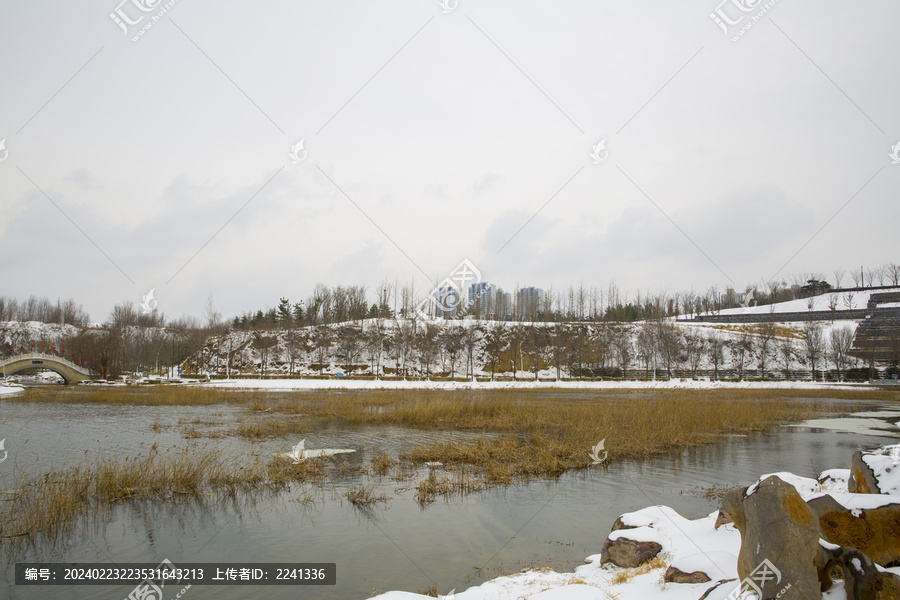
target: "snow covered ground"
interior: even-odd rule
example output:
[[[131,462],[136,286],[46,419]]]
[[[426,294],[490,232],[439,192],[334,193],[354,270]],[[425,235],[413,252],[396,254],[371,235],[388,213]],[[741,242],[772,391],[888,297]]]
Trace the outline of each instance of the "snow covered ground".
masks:
[[[0,384],[0,396],[13,394],[23,392],[24,388],[19,386],[11,385],[4,385]]]
[[[652,506],[621,516],[622,523],[632,528],[610,533],[610,538],[623,537],[643,541],[655,541],[662,546],[661,561],[632,569],[616,567],[610,563],[602,567],[600,553],[586,557],[585,565],[577,567],[572,573],[560,573],[547,569],[529,570],[495,579],[446,597],[455,600],[622,600],[696,600],[708,592],[707,600],[725,600],[737,587],[737,560],[741,544],[740,532],[730,523],[715,529],[718,511],[699,519],[689,520],[667,506]],[[832,469],[822,473],[817,480],[783,472],[761,476],[749,490],[771,475],[776,475],[794,487],[806,501],[827,493],[846,506],[870,508],[900,501],[898,496],[848,493],[847,484],[850,474],[849,469]],[[664,582],[663,576],[668,565],[688,573],[699,570],[708,574],[712,581],[697,584]],[[422,600],[428,596],[400,591],[392,591],[375,597],[379,600]],[[838,581],[821,598],[831,600],[846,599],[842,581]],[[886,569],[900,576],[900,566]]]
[[[866,308],[871,295],[890,292],[900,292],[900,287],[870,291],[827,293],[818,296],[778,303],[773,305],[765,305],[734,308],[721,310],[718,314],[724,315],[745,314],[767,314],[771,312],[779,313],[802,312],[810,310],[810,302],[812,302],[812,311],[829,311],[833,301],[837,310],[860,309]]]

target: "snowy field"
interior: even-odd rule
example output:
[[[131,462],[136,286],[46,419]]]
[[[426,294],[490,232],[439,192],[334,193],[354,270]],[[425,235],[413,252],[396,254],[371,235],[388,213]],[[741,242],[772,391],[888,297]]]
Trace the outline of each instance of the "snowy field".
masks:
[[[830,311],[833,304],[837,310],[860,309],[865,309],[872,294],[877,294],[895,292],[900,292],[900,288],[887,288],[871,291],[846,292],[828,293],[812,297],[777,303],[773,305],[752,305],[746,308],[742,307],[722,310],[716,314],[724,315],[757,314],[801,312],[809,311],[811,301],[813,311]],[[890,304],[882,304],[881,307],[890,307]]]

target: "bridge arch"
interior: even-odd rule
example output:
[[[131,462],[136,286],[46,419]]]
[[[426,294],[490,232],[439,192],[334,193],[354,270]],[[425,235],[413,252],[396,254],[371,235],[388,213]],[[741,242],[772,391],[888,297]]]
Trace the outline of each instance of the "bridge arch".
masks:
[[[51,370],[61,376],[67,384],[84,380],[88,380],[97,375],[93,372],[80,366],[73,362],[61,357],[42,353],[27,353],[0,360],[0,369],[7,376],[26,370],[41,369]]]

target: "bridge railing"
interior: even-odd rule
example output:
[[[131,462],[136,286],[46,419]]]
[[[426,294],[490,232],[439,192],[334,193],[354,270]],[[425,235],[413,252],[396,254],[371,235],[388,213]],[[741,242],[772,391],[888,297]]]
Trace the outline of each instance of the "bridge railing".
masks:
[[[24,353],[14,355],[0,360],[0,368],[4,367],[15,362],[31,360],[51,360],[62,364],[76,372],[87,377],[95,375],[93,371],[63,357],[51,354],[37,353]]]

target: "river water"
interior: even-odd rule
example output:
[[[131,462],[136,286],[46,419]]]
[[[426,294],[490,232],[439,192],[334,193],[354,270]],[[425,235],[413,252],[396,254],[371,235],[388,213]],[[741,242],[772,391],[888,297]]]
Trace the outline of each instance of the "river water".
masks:
[[[533,566],[569,572],[599,550],[617,515],[657,503],[669,506],[694,519],[717,509],[717,500],[704,497],[703,490],[713,486],[748,485],[764,473],[787,471],[813,478],[826,468],[848,468],[853,450],[897,442],[898,406],[866,401],[867,412],[745,436],[724,436],[719,444],[676,451],[648,460],[625,460],[549,480],[498,488],[419,506],[411,488],[428,474],[426,468],[404,481],[349,473],[320,486],[296,485],[286,492],[206,496],[204,501],[148,502],[116,506],[109,522],[102,520],[54,543],[43,542],[34,547],[2,541],[0,598],[29,600],[87,598],[123,600],[134,586],[15,586],[14,562],[99,562],[111,565],[132,562],[224,562],[235,563],[298,562],[337,563],[337,583],[333,586],[271,586],[261,587],[193,586],[182,595],[189,600],[263,598],[361,599],[392,589],[423,591],[433,584],[443,594]],[[72,466],[97,453],[132,456],[157,443],[161,451],[203,443],[247,456],[286,451],[299,439],[255,442],[231,436],[218,439],[184,439],[186,426],[202,431],[224,429],[246,414],[244,405],[154,407],[64,403],[23,403],[0,399],[0,438],[6,438],[7,460],[0,464],[0,489],[12,488],[11,474]],[[330,429],[304,434],[307,448],[358,448],[358,452],[333,458],[360,467],[385,450],[397,454],[420,442],[463,438],[464,434],[368,426]],[[391,499],[363,511],[342,498],[348,488],[369,483]],[[167,586],[165,600],[175,597],[180,588]],[[164,426],[158,432],[151,426],[157,421]],[[16,501],[11,494],[0,501]],[[196,420],[218,424],[189,423]]]

